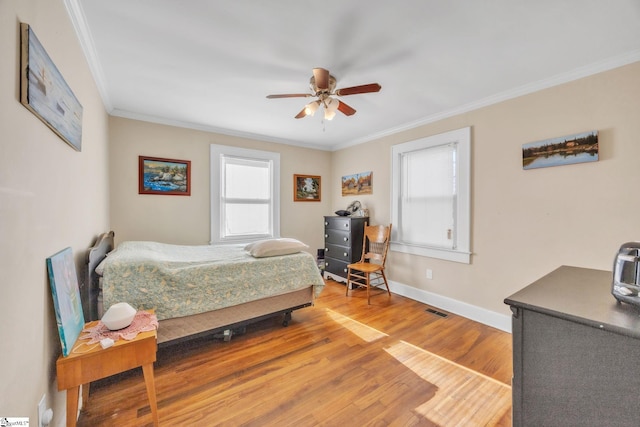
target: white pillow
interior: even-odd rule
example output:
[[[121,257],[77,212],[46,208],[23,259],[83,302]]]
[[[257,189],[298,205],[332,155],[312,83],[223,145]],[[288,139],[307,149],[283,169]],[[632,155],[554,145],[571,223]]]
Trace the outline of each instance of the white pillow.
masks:
[[[107,260],[106,256],[96,267],[94,271],[99,276],[103,276],[104,274],[104,265],[106,262],[106,258]]]
[[[286,255],[300,252],[309,248],[309,246],[295,239],[289,238],[280,238],[276,239],[270,239],[257,241],[246,245],[244,249],[250,253],[254,257],[266,257]]]
[[[117,250],[117,248],[105,254],[105,256],[101,262],[96,266],[94,270],[97,275],[102,276],[103,276],[104,272],[104,266],[106,262],[107,257],[113,253]]]

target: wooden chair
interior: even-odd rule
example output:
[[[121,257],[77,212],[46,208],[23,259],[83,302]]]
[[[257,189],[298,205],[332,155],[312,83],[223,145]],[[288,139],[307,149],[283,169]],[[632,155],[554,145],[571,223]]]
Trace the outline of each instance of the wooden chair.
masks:
[[[364,233],[362,256],[359,262],[353,263],[348,265],[346,296],[351,286],[366,286],[368,304],[370,304],[370,289],[372,284],[377,286],[383,282],[390,297],[391,296],[384,270],[386,258],[388,250],[392,225],[386,226],[381,225],[371,226],[365,226]]]

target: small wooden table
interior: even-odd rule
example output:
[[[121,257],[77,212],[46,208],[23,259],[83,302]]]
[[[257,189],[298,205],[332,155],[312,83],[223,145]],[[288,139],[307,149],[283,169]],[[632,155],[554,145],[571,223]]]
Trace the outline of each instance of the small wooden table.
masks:
[[[77,340],[70,353],[67,357],[60,356],[56,364],[57,372],[58,390],[67,390],[66,416],[67,420],[67,426],[75,427],[78,408],[79,386],[83,384],[83,404],[87,403],[89,395],[89,383],[94,381],[138,367],[142,367],[154,425],[158,427],[159,421],[156,398],[153,364],[156,360],[157,340],[157,331],[140,332],[135,339],[129,341],[120,339],[111,347],[103,349],[99,343],[92,345],[86,345],[87,340]],[[98,321],[86,323],[85,328],[96,326]]]

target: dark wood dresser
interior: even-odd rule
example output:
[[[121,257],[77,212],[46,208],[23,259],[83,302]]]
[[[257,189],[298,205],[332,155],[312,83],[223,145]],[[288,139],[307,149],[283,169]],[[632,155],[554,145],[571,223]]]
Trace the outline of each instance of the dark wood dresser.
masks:
[[[346,282],[348,264],[359,261],[361,257],[365,224],[368,223],[368,217],[356,217],[324,216],[325,260],[325,275],[339,281]]]
[[[640,426],[640,309],[631,305],[617,302],[611,294],[612,272],[563,266],[506,299],[513,313],[513,426]]]

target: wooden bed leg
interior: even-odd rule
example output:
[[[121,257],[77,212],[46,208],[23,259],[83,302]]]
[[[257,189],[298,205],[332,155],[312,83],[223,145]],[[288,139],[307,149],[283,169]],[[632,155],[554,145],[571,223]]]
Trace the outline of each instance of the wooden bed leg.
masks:
[[[291,311],[286,311],[288,312],[285,312],[283,323],[283,326],[286,327],[288,326],[290,321],[292,318],[292,316]]]

